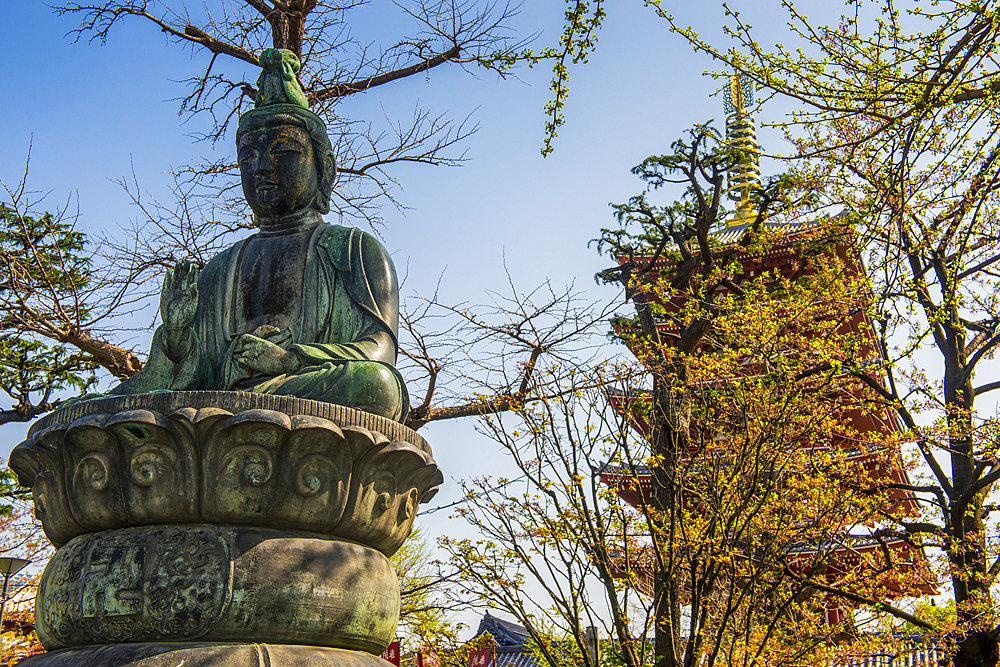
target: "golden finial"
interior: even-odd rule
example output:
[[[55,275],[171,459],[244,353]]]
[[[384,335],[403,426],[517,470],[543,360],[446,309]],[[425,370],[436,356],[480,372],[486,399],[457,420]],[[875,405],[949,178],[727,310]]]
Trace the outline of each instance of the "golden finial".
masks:
[[[723,93],[726,117],[726,134],[729,144],[743,152],[743,158],[728,174],[729,198],[739,204],[738,209],[733,217],[727,221],[727,227],[741,225],[753,219],[756,215],[749,201],[749,196],[752,189],[760,186],[761,180],[759,164],[759,147],[756,136],[754,120],[748,109],[753,105],[753,83],[746,80],[739,74],[728,76],[728,81]]]

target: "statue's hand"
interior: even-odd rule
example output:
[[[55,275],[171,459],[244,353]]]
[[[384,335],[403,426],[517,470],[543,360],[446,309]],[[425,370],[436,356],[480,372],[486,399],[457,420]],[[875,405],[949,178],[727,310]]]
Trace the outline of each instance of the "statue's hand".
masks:
[[[299,361],[296,354],[285,350],[277,344],[251,334],[242,334],[234,351],[236,362],[248,369],[272,377],[294,372],[299,368]]]
[[[183,358],[189,351],[192,339],[190,329],[198,306],[198,291],[197,286],[198,270],[192,262],[181,261],[173,269],[166,272],[160,298],[160,313],[165,333],[164,340],[165,352],[170,359],[176,362]]]
[[[198,291],[197,286],[198,270],[192,262],[182,261],[177,264],[173,270],[168,269],[165,276],[160,298],[160,314],[164,326],[169,329],[186,329],[192,325],[198,303]]]

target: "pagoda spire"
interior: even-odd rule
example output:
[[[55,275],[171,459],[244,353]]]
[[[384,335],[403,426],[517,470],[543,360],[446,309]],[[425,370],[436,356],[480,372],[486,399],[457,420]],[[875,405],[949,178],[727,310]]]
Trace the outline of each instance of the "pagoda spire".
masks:
[[[760,147],[757,141],[754,120],[750,110],[753,104],[754,85],[740,74],[729,75],[727,84],[723,91],[724,109],[726,115],[726,138],[730,146],[741,151],[742,156],[739,162],[728,174],[729,198],[738,203],[738,209],[726,223],[727,228],[744,224],[752,220],[757,214],[750,201],[750,194],[754,188],[759,188],[761,183],[759,160]]]

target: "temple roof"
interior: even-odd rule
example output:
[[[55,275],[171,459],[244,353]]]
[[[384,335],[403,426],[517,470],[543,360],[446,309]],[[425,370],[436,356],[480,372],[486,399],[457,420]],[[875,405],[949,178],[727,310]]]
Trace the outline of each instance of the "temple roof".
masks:
[[[487,611],[481,620],[476,635],[478,636],[488,633],[494,637],[498,648],[522,648],[530,641],[530,637],[525,627],[513,622],[503,620],[493,616]]]
[[[538,662],[530,652],[528,647],[530,636],[524,626],[492,616],[487,611],[481,620],[476,635],[477,637],[487,633],[494,637],[496,644],[494,651],[496,667],[540,667]]]
[[[521,649],[507,648],[498,647],[495,650],[496,667],[540,667],[539,663],[533,655]]]

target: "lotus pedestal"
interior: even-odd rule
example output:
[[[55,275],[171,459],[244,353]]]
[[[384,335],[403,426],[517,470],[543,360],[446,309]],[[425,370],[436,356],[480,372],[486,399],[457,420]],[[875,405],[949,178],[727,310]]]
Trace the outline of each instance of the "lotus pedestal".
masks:
[[[339,406],[300,399],[235,392],[164,392],[87,401],[64,408],[36,422],[9,462],[23,484],[32,487],[36,512],[49,539],[59,548],[43,574],[36,602],[36,631],[49,652],[23,661],[24,667],[261,667],[376,667],[395,631],[399,610],[398,584],[388,560],[411,531],[418,504],[432,498],[443,478],[424,439],[396,422]]]

